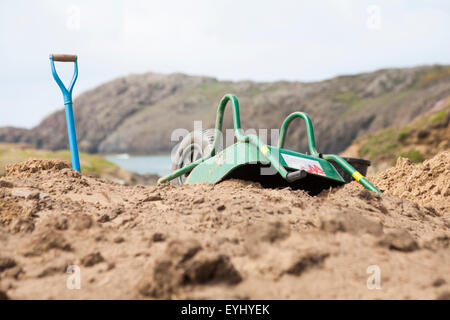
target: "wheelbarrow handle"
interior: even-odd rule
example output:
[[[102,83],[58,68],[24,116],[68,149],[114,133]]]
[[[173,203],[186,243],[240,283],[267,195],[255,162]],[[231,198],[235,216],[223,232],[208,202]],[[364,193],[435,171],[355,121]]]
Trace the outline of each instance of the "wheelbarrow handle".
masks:
[[[307,113],[301,112],[294,112],[289,115],[283,122],[280,130],[280,134],[278,142],[278,149],[284,148],[285,139],[288,128],[292,121],[297,118],[302,118],[305,122],[307,133],[308,146],[310,154],[314,156],[319,156],[319,152],[317,150],[316,146],[313,126],[312,122],[310,118]]]
[[[280,164],[278,155],[272,154],[272,153],[265,143],[260,140],[258,136],[254,135],[244,135],[243,131],[241,127],[240,118],[239,103],[237,97],[232,94],[227,94],[221,99],[217,113],[213,146],[209,154],[186,166],[159,179],[158,183],[169,181],[181,175],[191,171],[199,164],[214,156],[218,149],[220,136],[219,134],[222,130],[224,113],[228,102],[231,102],[233,114],[234,132],[236,138],[238,142],[249,143],[253,144],[262,154],[262,155],[268,159],[273,167],[277,170],[280,175],[285,179],[289,172]],[[301,173],[296,173],[295,175],[291,175],[290,178],[298,180],[305,174]]]
[[[54,61],[63,62],[73,62],[77,61],[77,55],[65,54],[52,54],[51,56]]]

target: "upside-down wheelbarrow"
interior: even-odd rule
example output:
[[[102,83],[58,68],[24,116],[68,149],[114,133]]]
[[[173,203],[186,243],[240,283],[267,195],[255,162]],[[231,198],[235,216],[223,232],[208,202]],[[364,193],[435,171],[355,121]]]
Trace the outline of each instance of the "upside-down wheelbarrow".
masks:
[[[238,98],[231,94],[227,94],[221,100],[217,114],[215,129],[198,132],[194,131],[188,135],[181,141],[173,158],[173,172],[159,179],[158,184],[173,180],[177,183],[193,184],[200,183],[217,183],[225,179],[235,178],[260,182],[263,186],[272,187],[283,187],[288,186],[298,189],[303,189],[312,193],[317,193],[326,188],[337,186],[350,182],[354,179],[369,190],[379,193],[381,192],[363,176],[371,162],[363,159],[345,158],[336,155],[319,153],[316,147],[312,122],[309,116],[302,112],[295,112],[289,115],[282,124],[277,147],[266,145],[257,135],[244,135],[241,128]],[[285,149],[284,144],[288,127],[296,117],[305,120],[309,154],[305,154]],[[226,105],[230,100],[233,109],[234,135],[237,142],[220,151],[223,117]]]

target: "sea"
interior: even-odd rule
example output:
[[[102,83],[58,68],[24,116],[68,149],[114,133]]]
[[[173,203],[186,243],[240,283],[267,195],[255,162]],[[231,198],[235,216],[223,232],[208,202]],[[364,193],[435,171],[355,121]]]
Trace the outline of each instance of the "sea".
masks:
[[[140,174],[156,174],[160,176],[163,176],[171,172],[171,158],[170,154],[166,155],[156,155],[134,156],[126,154],[119,154],[117,155],[112,155],[106,156],[107,160],[121,167],[126,170],[134,172]]]

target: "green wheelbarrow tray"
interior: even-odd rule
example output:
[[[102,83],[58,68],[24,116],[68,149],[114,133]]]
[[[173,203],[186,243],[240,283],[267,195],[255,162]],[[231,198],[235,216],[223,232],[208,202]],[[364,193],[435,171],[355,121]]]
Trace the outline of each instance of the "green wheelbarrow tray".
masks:
[[[336,155],[319,153],[316,148],[312,121],[306,113],[300,112],[294,112],[286,118],[281,127],[279,140],[277,147],[265,145],[256,135],[243,135],[240,122],[239,104],[235,95],[227,94],[222,98],[218,109],[213,143],[207,154],[159,179],[158,184],[169,181],[187,174],[186,184],[207,183],[216,183],[229,178],[236,178],[260,182],[263,186],[272,187],[281,187],[288,186],[314,192],[318,192],[326,188],[341,185],[350,181],[350,176],[370,190],[379,193],[381,192],[374,186],[359,172],[349,162],[356,164],[361,167],[364,174],[369,163],[361,159],[345,159]],[[306,125],[309,151],[309,155],[304,154],[289,150],[283,148],[287,130],[291,122],[297,118],[302,118]],[[237,142],[221,151],[218,151],[221,135],[225,107],[230,100],[233,108],[234,132]]]
[[[192,184],[204,182],[211,183],[217,183],[224,179],[238,179],[249,180],[261,183],[262,187],[285,187],[289,186],[295,189],[303,189],[310,192],[317,192],[325,188],[337,186],[346,182],[337,171],[332,164],[325,160],[283,149],[279,149],[271,146],[267,146],[272,155],[279,154],[279,162],[286,169],[289,174],[293,175],[289,181],[281,176],[271,165],[270,161],[266,160],[264,155],[255,147],[249,143],[238,142],[227,148],[216,155],[204,161],[193,169],[186,180],[185,184]]]

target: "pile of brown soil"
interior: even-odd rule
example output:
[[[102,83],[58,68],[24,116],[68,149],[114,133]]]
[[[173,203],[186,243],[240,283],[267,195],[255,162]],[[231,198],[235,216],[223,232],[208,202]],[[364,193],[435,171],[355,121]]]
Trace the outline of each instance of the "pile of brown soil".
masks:
[[[232,180],[215,185],[204,184],[177,186],[166,184],[154,187],[128,187],[81,175],[53,161],[20,163],[9,167],[7,176],[0,179],[0,296],[14,299],[49,298],[88,299],[118,298],[173,299],[307,299],[341,298],[372,299],[444,298],[450,296],[450,276],[448,270],[450,263],[450,230],[448,202],[449,153],[443,153],[418,167],[401,160],[396,167],[373,178],[376,185],[386,191],[382,194],[375,194],[354,183],[313,196],[290,189],[265,189],[256,183]],[[81,289],[73,289],[74,279],[79,275]],[[376,288],[378,275],[380,288]]]
[[[419,205],[434,209],[441,214],[450,213],[450,152],[446,151],[439,154],[433,158],[425,161],[421,164],[413,164],[410,160],[403,158],[398,159],[396,166],[381,173],[374,178],[374,181],[380,188],[388,193],[413,201]]]
[[[63,169],[70,169],[70,166],[65,161],[55,160],[49,160],[29,159],[29,160],[15,164],[7,165],[5,171],[6,171],[6,175],[11,176],[15,175],[18,176],[29,176],[36,173],[49,172],[61,171]]]

